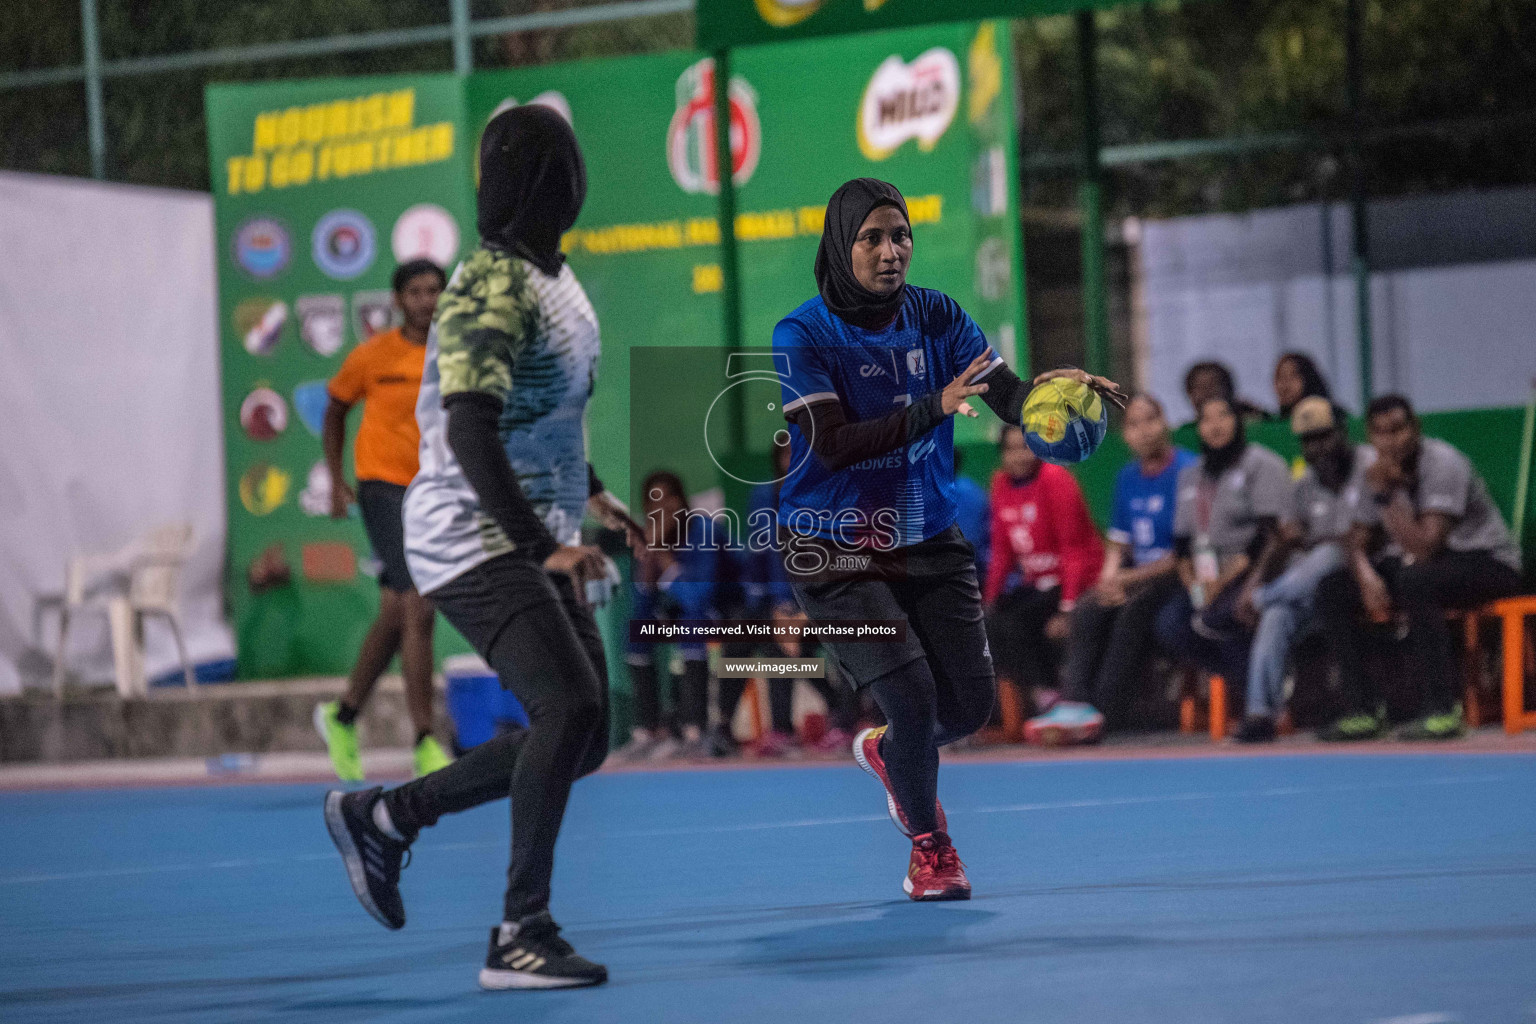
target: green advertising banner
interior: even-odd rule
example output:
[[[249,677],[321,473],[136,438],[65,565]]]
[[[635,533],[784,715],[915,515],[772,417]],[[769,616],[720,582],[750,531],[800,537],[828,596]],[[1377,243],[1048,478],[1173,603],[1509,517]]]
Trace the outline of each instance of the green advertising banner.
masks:
[[[1129,0],[698,0],[695,12],[697,45],[705,51],[837,34],[858,33],[939,23],[995,18],[1029,18],[1060,14],[1083,9],[1105,9],[1121,5]]]
[[[329,484],[320,443],[328,380],[354,345],[393,322],[389,277],[399,261],[424,255],[450,267],[474,239],[468,150],[463,139],[462,85],[451,75],[322,80],[208,88],[207,111],[219,257],[221,350],[228,510],[228,597],[242,678],[346,673],[377,607],[369,548],[359,519],[329,520]],[[450,645],[457,639],[446,629],[439,634]]]
[[[588,200],[564,247],[599,316],[604,352],[587,419],[590,458],[610,488],[635,500],[642,476],[661,467],[679,473],[691,493],[712,492],[737,507],[765,464],[783,413],[733,390],[723,332],[712,60],[695,53],[673,53],[475,74],[210,87],[208,110],[217,217],[229,510],[229,592],[243,678],[345,672],[377,604],[361,523],[331,521],[319,434],[329,379],[348,350],[388,320],[388,278],[397,261],[424,253],[449,267],[473,246],[474,152],[486,121],[509,103],[544,103],[572,122],[588,163]],[[848,177],[873,176],[893,181],[908,198],[916,245],[910,281],[947,292],[974,316],[996,348],[1021,371],[1027,369],[1012,129],[1012,75],[1006,23],[981,22],[786,45],[739,53],[729,85],[744,344],[765,351],[777,321],[816,293],[812,270],[826,199]],[[958,422],[957,441],[977,443],[989,438],[995,419]],[[458,650],[458,638],[442,628],[443,644]]]
[[[845,180],[862,175],[887,178],[907,195],[917,243],[910,280],[951,294],[976,318],[996,347],[1016,366],[1027,367],[1012,138],[1012,75],[1006,23],[983,22],[763,48],[737,55],[729,89],[745,346],[766,350],[777,321],[816,293],[812,270],[826,199]],[[763,464],[783,415],[765,406],[722,398],[731,373],[723,343],[712,59],[693,54],[670,54],[474,75],[468,81],[466,109],[476,132],[508,101],[542,101],[568,112],[587,158],[588,201],[564,248],[592,299],[603,329],[603,365],[588,417],[593,462],[610,486],[638,501],[638,483],[651,469],[672,469],[694,493],[719,487],[734,505],[757,470],[739,472],[737,463]],[[979,440],[993,425],[986,419],[957,424],[960,440]]]

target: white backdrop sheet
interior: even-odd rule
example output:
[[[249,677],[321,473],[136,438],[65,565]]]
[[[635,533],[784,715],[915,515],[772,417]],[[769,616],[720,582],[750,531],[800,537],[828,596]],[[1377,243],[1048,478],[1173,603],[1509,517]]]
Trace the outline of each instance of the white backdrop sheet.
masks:
[[[1331,279],[1322,274],[1324,211],[1316,204],[1230,215],[1192,217],[1143,223],[1138,266],[1144,290],[1149,344],[1144,385],[1164,402],[1177,423],[1193,418],[1182,390],[1183,373],[1195,360],[1220,359],[1233,369],[1241,395],[1273,408],[1272,371],[1278,356],[1289,349],[1308,352],[1328,377],[1341,404],[1358,412],[1359,372],[1353,280],[1348,277],[1349,219],[1347,206],[1335,205],[1330,220],[1335,272]],[[1536,358],[1536,189],[1419,197],[1372,204],[1371,217],[1375,266],[1371,282],[1374,393],[1401,392],[1425,412],[1521,405],[1528,399]]]
[[[223,617],[221,582],[225,545],[225,510],[212,201],[206,194],[139,188],[44,176],[0,173],[0,340],[0,693],[13,692],[48,671],[49,662],[33,649],[33,609],[36,596],[62,590],[65,561],[74,553],[112,552],[160,523],[185,520],[194,526],[195,550],[182,580],[181,615],[194,663],[233,657],[233,639]],[[70,668],[89,681],[109,681],[112,673],[104,616],[90,616],[72,630]],[[146,668],[152,678],[178,665],[168,630],[149,625]],[[42,648],[51,652],[57,633],[52,615],[44,626]]]

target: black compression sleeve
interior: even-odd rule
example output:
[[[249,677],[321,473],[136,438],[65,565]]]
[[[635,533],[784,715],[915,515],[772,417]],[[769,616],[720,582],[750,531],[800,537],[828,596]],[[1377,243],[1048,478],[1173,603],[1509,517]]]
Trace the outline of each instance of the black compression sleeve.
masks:
[[[501,442],[497,425],[503,404],[492,396],[473,392],[462,392],[447,396],[443,403],[448,415],[446,439],[466,478],[477,495],[482,509],[503,531],[515,546],[518,553],[541,565],[559,546],[537,514],[518,483]]]
[[[836,471],[865,460],[889,453],[925,434],[944,419],[941,392],[933,392],[878,419],[849,423],[841,402],[828,400],[801,407],[786,416],[811,442],[812,449],[828,471]]]
[[[1020,425],[1024,400],[1032,388],[1031,383],[1023,380],[1005,363],[999,365],[979,381],[988,385],[988,390],[979,396],[992,411],[1007,424]]]

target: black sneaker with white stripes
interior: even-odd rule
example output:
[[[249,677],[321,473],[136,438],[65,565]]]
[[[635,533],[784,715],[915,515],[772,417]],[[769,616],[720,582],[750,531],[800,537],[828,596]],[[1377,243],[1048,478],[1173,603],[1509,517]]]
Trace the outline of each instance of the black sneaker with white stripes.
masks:
[[[572,946],[559,935],[559,928],[546,910],[524,919],[503,938],[504,925],[491,929],[490,946],[485,965],[479,976],[480,987],[489,990],[566,988],[598,985],[607,981],[607,969],[578,955]]]
[[[368,790],[350,793],[331,791],[325,796],[324,811],[327,828],[342,857],[352,889],[367,912],[387,928],[400,930],[407,920],[399,888],[400,871],[408,862],[409,842],[401,842],[384,833],[373,821],[373,807],[382,794],[382,786]]]

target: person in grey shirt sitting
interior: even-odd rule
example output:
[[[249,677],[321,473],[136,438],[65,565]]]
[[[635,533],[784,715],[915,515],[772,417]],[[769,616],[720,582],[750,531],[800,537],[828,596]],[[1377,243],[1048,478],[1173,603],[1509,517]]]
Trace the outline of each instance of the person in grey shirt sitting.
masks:
[[[1363,484],[1362,473],[1376,455],[1368,446],[1352,449],[1346,432],[1344,414],[1325,397],[1309,396],[1296,403],[1290,417],[1292,431],[1300,441],[1306,468],[1292,490],[1292,507],[1260,557],[1258,570],[1249,577],[1237,601],[1237,619],[1257,626],[1248,667],[1246,715],[1238,740],[1262,743],[1275,737],[1275,719],[1284,702],[1284,679],[1291,643],[1311,616],[1315,594],[1321,580],[1346,565],[1344,542],[1351,524],[1355,496]]]
[[[1202,458],[1179,473],[1173,533],[1182,587],[1160,610],[1154,625],[1154,635],[1162,649],[1221,676],[1235,684],[1247,676],[1252,630],[1236,618],[1236,602],[1260,555],[1292,505],[1290,471],[1279,455],[1247,440],[1235,401],[1222,395],[1204,400],[1197,411]]]
[[[1389,395],[1374,399],[1367,411],[1368,438],[1378,457],[1363,474],[1348,541],[1348,567],[1322,580],[1315,605],[1340,668],[1347,708],[1344,716],[1319,734],[1324,739],[1357,739],[1377,736],[1384,728],[1384,710],[1366,675],[1364,653],[1372,624],[1396,622],[1405,647],[1405,664],[1419,704],[1419,718],[1397,734],[1404,739],[1447,739],[1463,733],[1462,705],[1457,701],[1452,640],[1445,616],[1448,609],[1465,610],[1517,593],[1521,585],[1519,549],[1482,480],[1465,455],[1443,440],[1422,437],[1415,413],[1405,397]]]

